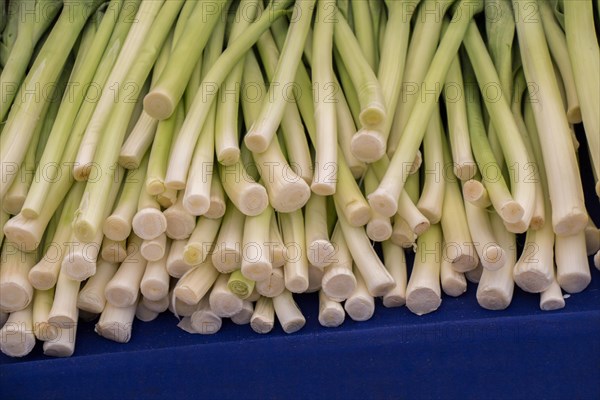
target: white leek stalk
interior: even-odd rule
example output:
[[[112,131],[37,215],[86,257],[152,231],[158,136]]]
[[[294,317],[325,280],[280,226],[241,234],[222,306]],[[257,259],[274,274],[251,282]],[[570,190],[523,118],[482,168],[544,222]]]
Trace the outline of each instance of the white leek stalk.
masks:
[[[244,164],[240,160],[228,166],[219,166],[220,181],[228,197],[235,206],[244,214],[250,216],[255,216],[261,214],[268,205],[269,200],[265,187],[255,181],[248,173]],[[241,151],[248,151],[244,149]]]
[[[154,239],[150,240],[144,240],[141,245],[140,250],[142,257],[149,261],[157,261],[163,258],[168,252],[168,246],[167,242],[168,240],[166,234],[163,234],[158,237]]]
[[[550,3],[543,1],[538,2],[539,10],[539,15],[542,21],[545,34],[552,57],[552,58],[560,72],[560,76],[565,88],[567,111],[567,118],[570,124],[582,123],[582,116],[577,91],[574,73],[569,56],[569,50],[565,33],[553,14],[552,8]],[[579,21],[577,27],[577,32],[571,31],[572,33],[579,34],[579,30],[583,29],[581,21]],[[582,68],[578,66],[577,69]]]
[[[170,239],[179,240],[188,239],[195,227],[196,223],[196,217],[189,211],[189,207],[185,206],[186,197],[183,191],[180,191],[177,197],[176,203],[170,207],[164,210],[163,214],[167,222],[166,229],[166,234]]]
[[[97,269],[95,274],[87,280],[85,284],[81,289],[78,296],[77,307],[81,310],[96,314],[100,314],[104,309],[106,303],[106,299],[104,293],[106,285],[112,278],[117,271],[118,265],[114,263],[107,262],[103,260],[97,264]]]
[[[81,241],[76,239],[76,234],[73,229],[70,246],[72,250],[68,256],[64,258],[62,265],[64,272],[72,279],[82,281],[88,278],[94,274],[96,269],[96,262],[100,252],[103,235],[102,230],[97,230],[91,241]],[[124,174],[124,168],[117,166],[114,176],[114,182],[108,191],[106,203],[104,205],[104,211],[101,216],[103,220],[108,217],[118,194],[119,190]],[[80,208],[75,213],[73,220],[73,225],[79,214]],[[84,191],[82,202],[84,202],[86,193]]]
[[[251,327],[254,332],[263,334],[268,333],[273,329],[275,321],[275,315],[274,311],[273,302],[271,298],[267,297],[261,297],[256,303],[254,308],[254,312],[251,318],[250,323]]]
[[[152,90],[144,100],[144,109],[152,117],[163,120],[172,115],[177,105],[182,98],[187,84],[200,57],[216,25],[222,20],[221,15],[228,7],[229,2],[225,0],[220,0],[214,4],[217,12],[206,13],[206,3],[198,2],[191,13],[179,40],[176,42],[171,54],[170,59]],[[203,23],[196,22],[201,20]]]
[[[405,254],[403,249],[390,241],[386,241],[382,243],[384,263],[386,268],[394,279],[396,285],[383,296],[383,303],[385,307],[398,307],[403,306],[406,302],[406,296],[407,274]]]
[[[59,274],[56,286],[53,305],[48,317],[48,322],[58,327],[65,328],[73,326],[77,323],[78,315],[77,303],[80,286],[80,282],[72,279],[62,270]]]
[[[19,311],[12,312],[0,332],[0,351],[5,354],[11,357],[24,357],[32,351],[35,345],[36,340],[34,334],[33,328],[32,303],[29,306]]]
[[[322,269],[330,264],[332,256],[335,251],[329,240],[329,230],[327,218],[328,211],[326,198],[317,194],[313,194],[308,201],[305,207],[304,226],[305,224],[305,241],[308,261],[314,266]]]
[[[551,311],[561,309],[565,307],[565,300],[563,296],[562,291],[560,286],[555,279],[552,284],[544,291],[540,295],[540,309],[544,311]]]
[[[471,179],[475,175],[477,168],[471,150],[471,146],[468,127],[465,90],[459,57],[457,54],[450,65],[446,79],[443,93],[445,102],[448,124],[448,136],[452,154],[453,170],[456,177],[463,181]]]
[[[163,256],[156,260],[149,260],[147,264],[142,278],[140,284],[140,290],[144,298],[153,301],[157,301],[168,296],[170,277],[166,268],[167,260],[169,253],[169,244],[166,244],[163,252]],[[144,246],[145,241],[142,245],[140,252],[143,253]]]
[[[309,281],[307,252],[305,240],[305,230],[302,210],[299,210],[292,213],[284,214],[279,214],[284,243],[287,250],[287,256],[284,267],[285,286],[290,292],[297,293],[303,293],[308,289]]]
[[[382,242],[389,239],[391,237],[393,230],[390,218],[384,216],[376,212],[372,212],[371,218],[366,226],[366,231],[369,238],[374,241],[378,242]],[[374,171],[370,168],[366,172],[364,179],[364,188],[367,195],[376,189],[379,183]]]
[[[160,210],[160,206],[156,200],[144,190],[141,190],[137,205],[137,211],[131,223],[133,231],[136,235],[145,240],[150,240],[155,238],[166,232],[167,226],[167,220],[163,213]]]
[[[243,234],[243,256],[241,262],[241,274],[248,279],[255,281],[262,281],[268,278],[271,274],[273,267],[269,250],[270,250],[271,220],[274,216],[273,210],[269,205],[259,216],[248,216],[245,218]]]
[[[104,291],[105,296],[108,303],[116,307],[129,307],[136,304],[140,288],[140,284],[144,274],[148,262],[140,254],[139,250],[142,240],[138,237],[134,237],[130,242],[128,246],[130,250],[127,257],[119,267],[116,273],[107,284]]]
[[[220,274],[219,273],[210,262],[205,262],[187,272],[184,276],[181,277],[176,286],[173,293],[176,298],[189,305],[198,304],[209,291],[213,284],[217,279]]]
[[[194,313],[190,317],[192,329],[197,333],[202,334],[214,334],[218,332],[222,325],[222,319],[210,308],[209,299],[205,298],[200,301]]]
[[[319,293],[319,310],[318,319],[320,324],[325,327],[337,327],[344,323],[345,316],[345,312],[344,308],[340,303],[335,301],[328,298],[326,294],[321,290]]]
[[[105,238],[102,243],[100,254],[101,258],[110,262],[119,263],[123,261],[127,257],[126,245],[126,241],[113,241],[107,238]]]
[[[13,312],[21,310],[28,306],[32,302],[34,290],[28,279],[28,274],[31,268],[35,265],[37,254],[33,253],[22,252],[19,246],[13,243],[7,241],[3,244],[1,255],[2,263],[0,269],[0,309],[6,312]]]
[[[507,231],[498,215],[492,214],[491,219],[494,234],[497,238],[500,245],[504,250],[506,255],[506,263],[499,269],[495,270],[483,269],[479,282],[476,295],[477,301],[480,306],[486,309],[493,310],[501,310],[507,308],[511,302],[514,289],[514,284],[512,275],[514,266],[516,262],[516,248],[515,235]]]
[[[255,286],[257,292],[263,296],[271,298],[275,297],[281,294],[285,289],[285,281],[283,267],[273,269],[270,276],[266,279],[262,281],[256,281]]]
[[[353,321],[364,321],[368,320],[373,316],[375,308],[374,298],[370,293],[362,276],[358,268],[354,268],[354,274],[356,278],[357,284],[355,289],[351,296],[345,301],[344,308]]]
[[[569,236],[556,236],[555,241],[555,258],[557,270],[556,279],[562,289],[569,293],[578,293],[584,290],[589,284],[591,280],[591,276],[585,243],[585,234],[583,231],[577,234]]]
[[[222,219],[211,219],[203,217],[199,217],[195,228],[187,242],[183,251],[183,258],[185,262],[191,266],[200,264],[205,260],[218,234]]]
[[[335,252],[332,257],[332,262],[329,266],[325,268],[325,272],[321,281],[322,289],[327,296],[332,299],[342,301],[348,298],[354,292],[357,283],[353,271],[351,254],[339,224],[335,229],[332,238],[332,244],[335,248]]]
[[[424,160],[424,182],[422,192],[416,205],[419,210],[432,224],[439,223],[441,218],[446,182],[444,156],[441,137],[445,135],[439,111],[435,111],[429,123],[423,140]]]
[[[228,318],[240,312],[243,307],[243,300],[228,288],[228,282],[230,279],[230,274],[220,274],[211,290],[209,297],[209,302],[211,310],[221,318]]]
[[[168,308],[169,304],[169,297],[168,295],[159,300],[155,301],[150,300],[143,297],[142,298],[141,302],[144,304],[147,309],[155,312],[160,314],[161,313],[165,312]]]
[[[146,174],[148,167],[148,156],[144,156],[138,168],[128,171],[120,194],[116,205],[110,216],[104,221],[103,230],[104,235],[111,240],[118,241],[126,240],[130,235],[132,228],[132,222],[138,209],[138,201],[140,197],[140,193],[143,191]]]
[[[394,281],[373,249],[365,232],[362,228],[352,227],[348,222],[341,212],[338,211],[339,223],[345,239],[353,259],[361,273],[372,296],[381,296],[388,292],[394,285]],[[336,204],[336,210],[339,205]]]
[[[237,325],[246,325],[250,324],[252,316],[254,312],[254,303],[247,300],[243,300],[242,305],[242,309],[237,313],[230,317],[231,321]]]
[[[95,326],[95,332],[107,339],[120,343],[127,343],[131,338],[132,328],[137,306],[136,301],[134,304],[128,307],[120,308],[107,303],[101,315],[99,320]]]
[[[284,292],[273,298],[273,305],[275,312],[284,332],[290,334],[295,332],[303,328],[306,322],[305,318],[294,300],[292,293],[285,289]]]
[[[448,258],[442,258],[440,269],[440,275],[441,287],[444,293],[449,296],[457,297],[463,294],[467,289],[467,281],[464,273],[456,271],[452,266],[452,264]]]
[[[241,268],[243,254],[242,249],[245,216],[236,208],[232,205],[229,205],[222,222],[218,237],[214,244],[215,247],[211,257],[212,263],[217,270],[222,273],[230,273]]]
[[[406,291],[406,305],[410,311],[418,315],[426,314],[437,310],[441,303],[440,271],[442,256],[442,230],[438,224],[432,226],[423,235],[419,236],[417,244],[417,251],[412,271],[408,283]]]
[[[54,298],[54,288],[47,290],[36,290],[34,294],[33,303],[33,322],[34,332],[36,339],[43,341],[57,339],[58,327],[49,323],[48,321]]]
[[[184,251],[186,244],[186,240],[172,240],[171,243],[170,249],[168,253],[167,261],[166,265],[167,271],[171,277],[178,278],[182,277],[184,274],[200,263],[191,265],[186,262],[184,258]]]

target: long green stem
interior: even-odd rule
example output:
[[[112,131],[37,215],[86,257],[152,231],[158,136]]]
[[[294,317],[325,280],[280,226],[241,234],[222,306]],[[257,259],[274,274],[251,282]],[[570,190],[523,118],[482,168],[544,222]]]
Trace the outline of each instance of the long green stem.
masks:
[[[165,119],[172,115],[177,105],[183,96],[186,87],[203,50],[207,43],[216,24],[221,18],[221,13],[228,8],[230,0],[219,0],[211,4],[203,1],[199,1],[191,14],[180,39],[173,49],[170,59],[156,84],[144,99],[144,110],[151,116],[160,120]],[[217,8],[209,13],[207,9],[207,4]]]
[[[195,96],[180,132],[174,145],[167,172],[166,186],[176,189],[183,189],[186,183],[194,148],[210,110],[212,104],[217,94],[215,88],[221,85],[236,64],[243,56],[256,42],[263,32],[267,30],[274,20],[282,16],[291,1],[287,0],[280,2],[275,2],[261,16],[257,21],[252,24],[239,39],[229,45],[205,77],[202,84],[204,89]]]
[[[336,192],[337,172],[335,165],[337,159],[337,132],[336,105],[331,99],[338,89],[335,84],[332,60],[333,40],[334,25],[336,16],[336,9],[335,2],[331,0],[321,0],[318,4],[314,35],[312,76],[313,84],[318,86],[313,94],[315,106],[315,114],[317,139],[314,176],[311,187],[313,192],[322,196],[332,195]]]
[[[406,63],[402,80],[401,92],[395,110],[387,145],[387,154],[391,158],[397,148],[400,138],[405,130],[406,125],[414,107],[421,95],[418,90],[424,79],[435,53],[440,37],[444,15],[454,0],[423,1],[418,9],[406,57]]]
[[[0,198],[4,197],[16,175],[9,173],[11,166],[19,166],[25,155],[34,130],[47,99],[40,100],[35,98],[40,95],[39,90],[49,84],[57,81],[70,52],[87,20],[100,4],[102,0],[69,0],[69,7],[62,12],[24,81],[14,104],[11,110],[7,124],[0,137],[0,151],[2,170],[2,180],[0,184]],[[32,97],[25,94],[38,94]]]
[[[129,120],[136,103],[127,97],[131,95],[123,87],[118,93],[119,106],[114,108],[107,123],[105,132],[93,160],[102,174],[98,180],[88,182],[81,208],[74,225],[76,237],[82,240],[91,240],[102,225],[102,211],[109,195],[109,188],[113,184],[114,168],[118,159],[118,150],[123,142]],[[139,97],[139,93],[157,57],[158,53],[170,30],[184,2],[172,0],[165,4],[157,18],[148,36],[144,38],[144,43],[135,61],[124,79],[133,86],[135,98]]]
[[[51,0],[40,2],[33,0],[25,0],[23,3],[23,12],[19,14],[19,19],[18,34],[14,46],[17,50],[11,51],[5,66],[0,75],[0,86],[4,93],[0,102],[0,121],[3,121],[8,113],[18,89],[24,77],[37,43],[40,39],[42,35],[49,27],[60,10],[62,0]],[[30,9],[35,9],[32,14]]]
[[[282,119],[287,103],[285,99],[287,87],[293,82],[298,64],[301,60],[303,50],[310,26],[314,9],[315,0],[302,0],[297,2],[295,7],[286,41],[282,49],[279,63],[273,80],[269,89],[269,101],[263,102],[259,117],[249,129],[244,139],[245,143],[251,151],[260,153],[265,151],[273,138]]]
[[[544,158],[552,210],[552,221],[556,235],[572,235],[586,228],[588,218],[584,202],[582,185],[573,144],[570,138],[569,127],[553,68],[548,47],[541,22],[539,18],[532,22],[517,18],[516,22],[523,66],[528,83],[536,85],[538,91],[533,97],[532,105],[540,137],[541,146]],[[526,8],[538,10],[536,1],[514,0],[512,6],[522,14]]]
[[[456,55],[474,13],[480,11],[483,7],[482,1],[476,4],[463,0],[456,6],[455,15],[461,16],[452,20],[440,43],[420,90],[421,95],[430,94],[416,104],[407,123],[404,134],[401,138],[397,149],[383,178],[380,182],[379,188],[369,196],[369,203],[373,209],[388,217],[394,216],[398,209],[398,201],[420,145],[424,137],[428,122],[437,104],[437,100],[441,92],[441,86],[454,56]]]
[[[523,219],[524,223],[528,228],[535,206],[535,182],[525,178],[531,167],[531,161],[510,108],[510,96],[508,98],[504,89],[499,92],[487,91],[491,87],[501,88],[502,84],[476,24],[472,21],[466,34],[464,44],[475,73],[479,87],[483,95],[483,99],[490,116],[490,120],[498,134],[498,138],[509,170],[513,195],[515,200],[524,209]]]
[[[600,107],[600,54],[597,36],[595,31],[592,5],[591,1],[568,1],[564,3],[565,11],[565,18],[566,36],[570,58],[581,108],[582,117],[596,181],[596,193],[600,198],[600,150],[600,115],[598,111]]]

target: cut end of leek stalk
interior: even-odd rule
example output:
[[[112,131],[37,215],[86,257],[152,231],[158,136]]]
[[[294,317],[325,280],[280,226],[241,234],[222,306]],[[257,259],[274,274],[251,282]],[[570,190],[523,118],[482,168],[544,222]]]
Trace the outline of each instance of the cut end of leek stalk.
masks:
[[[506,261],[506,254],[502,247],[496,244],[492,243],[493,244],[484,244],[480,258],[482,266],[488,270],[495,271],[501,268],[505,265]]]
[[[540,309],[544,311],[551,311],[561,309],[565,307],[565,302],[560,285],[555,281],[553,281],[549,288],[542,292],[540,296]]]
[[[379,213],[384,216],[389,217],[394,216],[398,210],[398,199],[394,198],[391,194],[384,190],[380,188],[376,190],[367,197],[369,203],[371,207],[374,211]]]
[[[413,288],[408,294],[406,300],[406,305],[411,312],[419,316],[432,312],[438,309],[441,304],[441,298],[439,293],[428,287],[422,287],[420,288]]]
[[[336,193],[336,183],[334,182],[312,182],[311,187],[312,192],[318,195],[323,196],[330,196]]]
[[[269,203],[269,201],[266,189],[261,184],[256,184],[254,185],[247,185],[243,188],[243,192],[239,196],[244,200],[239,206],[239,210],[244,214],[248,216],[256,216],[260,214],[265,210]]]
[[[270,142],[262,135],[256,133],[251,129],[248,134],[244,138],[244,142],[247,148],[252,152],[258,153],[262,153],[266,151],[270,144]]]
[[[465,162],[463,163],[455,163],[453,168],[455,176],[459,178],[462,182],[468,181],[474,177],[477,171],[477,165],[473,162]]]
[[[194,215],[188,213],[183,210],[168,209],[163,212],[163,214],[166,220],[166,234],[170,239],[181,240],[189,238],[195,227],[196,223],[196,219]]]
[[[329,265],[335,256],[335,249],[331,243],[327,240],[318,239],[309,244],[309,248],[307,250],[307,258],[311,265],[321,269]]]
[[[488,287],[477,291],[477,300],[479,305],[483,308],[489,310],[501,310],[506,309],[512,300],[512,296],[508,296],[504,291],[499,288],[492,287]]]
[[[0,284],[0,308],[5,311],[12,312],[24,309],[29,305],[33,297],[33,288],[28,282],[22,283],[15,281],[9,281]]]
[[[374,299],[370,296],[355,296],[357,297],[352,297],[346,300],[344,307],[349,316],[355,321],[364,321],[368,320],[373,316],[375,307],[374,303]]]
[[[524,210],[522,206],[518,202],[514,201],[509,201],[502,205],[501,210],[498,210],[500,216],[506,223],[510,224],[514,224],[518,222],[523,218],[524,214]]]
[[[57,275],[50,270],[45,268],[33,268],[29,273],[28,277],[33,287],[39,290],[47,290],[52,288],[56,283],[57,279]]]
[[[251,262],[242,262],[241,272],[244,277],[253,281],[263,281],[269,278],[273,269],[272,263],[262,260],[258,260]]]
[[[574,235],[582,231],[586,226],[588,221],[588,217],[587,213],[585,209],[574,209],[568,214],[557,220],[553,219],[553,228],[556,235],[563,236],[569,236]]]
[[[105,236],[112,240],[117,241],[121,241],[127,239],[131,233],[131,223],[127,221],[119,215],[110,215],[106,220],[103,227],[103,232]]]
[[[96,270],[96,262],[94,259],[88,258],[86,254],[76,252],[64,260],[62,268],[64,272],[70,279],[81,282],[87,279],[95,274]]]
[[[368,237],[372,240],[378,242],[382,242],[389,239],[391,237],[393,230],[392,226],[388,219],[373,219],[367,223],[366,230]]]
[[[463,196],[465,200],[474,205],[481,208],[486,208],[491,206],[491,202],[485,186],[479,181],[471,179],[463,184]]]
[[[76,238],[82,241],[88,242],[92,242],[97,234],[96,229],[91,222],[81,218],[81,216],[75,220],[73,227],[73,231]]]
[[[539,293],[545,291],[552,283],[553,277],[548,275],[545,271],[530,268],[530,269],[523,271],[518,267],[523,263],[519,262],[515,265],[514,277],[515,283],[524,291],[532,293]]]
[[[355,290],[356,290],[357,282],[355,277],[351,270],[343,267],[333,266],[328,269],[324,275],[322,281],[322,290],[331,299],[342,301],[350,297]]]
[[[163,213],[156,209],[150,208],[144,209],[137,212],[133,219],[132,224],[133,229],[136,235],[145,240],[152,240],[159,236],[167,230],[167,221]]]
[[[271,202],[274,209],[279,212],[286,213],[290,213],[300,209],[306,204],[311,194],[311,190],[307,183],[304,180],[300,179],[294,182],[286,182],[285,184],[277,194],[271,198]]]
[[[221,149],[218,155],[217,153],[217,158],[220,164],[227,166],[233,165],[239,160],[240,156],[240,151],[239,147],[227,147]]]
[[[368,163],[372,163],[380,159],[384,156],[386,148],[386,141],[382,134],[379,131],[366,129],[363,128],[356,133],[352,138],[351,143],[351,150],[354,156],[359,160]]]
[[[381,104],[369,104],[368,106],[362,109],[359,118],[361,123],[363,127],[372,127],[379,126],[385,122],[386,116],[386,112],[385,107]],[[383,151],[385,152],[385,147]]]
[[[161,91],[160,88],[154,88],[151,92],[146,95],[143,100],[144,111],[153,118],[160,120],[164,120],[170,117],[173,113],[177,104],[169,95],[169,93]]]
[[[366,225],[369,221],[371,217],[371,211],[370,207],[363,202],[358,201],[354,201],[346,205],[344,211],[348,220],[349,224],[354,227],[360,227]]]

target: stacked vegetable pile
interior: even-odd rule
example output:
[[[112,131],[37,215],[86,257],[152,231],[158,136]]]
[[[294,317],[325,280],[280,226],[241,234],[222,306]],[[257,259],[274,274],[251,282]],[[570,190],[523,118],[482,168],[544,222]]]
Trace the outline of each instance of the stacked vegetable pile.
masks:
[[[515,284],[526,291],[540,293],[540,307],[545,310],[564,307],[563,292],[580,292],[590,283],[589,253],[598,268],[600,239],[585,207],[573,125],[582,122],[596,181],[596,193],[600,196],[600,61],[592,0],[571,1],[501,0],[371,0],[367,1],[331,0],[110,0],[10,0],[2,10],[0,119],[2,264],[0,269],[1,351],[12,356],[25,356],[40,339],[46,355],[65,356],[73,354],[78,317],[99,317],[95,330],[106,338],[127,343],[134,317],[148,322],[167,309],[182,317],[180,326],[189,332],[206,334],[218,331],[223,317],[265,334],[273,328],[276,317],[287,334],[301,329],[305,321],[291,293],[319,292],[319,322],[327,327],[342,325],[346,313],[354,320],[368,320],[374,313],[374,297],[382,297],[385,307],[406,306],[417,315],[433,312],[441,304],[441,290],[453,297],[465,292],[467,279],[478,283],[477,300],[483,308],[498,310],[509,306]],[[408,278],[405,249],[417,252]],[[516,234],[525,234],[523,252],[517,253]],[[372,245],[381,241],[382,260]]]

